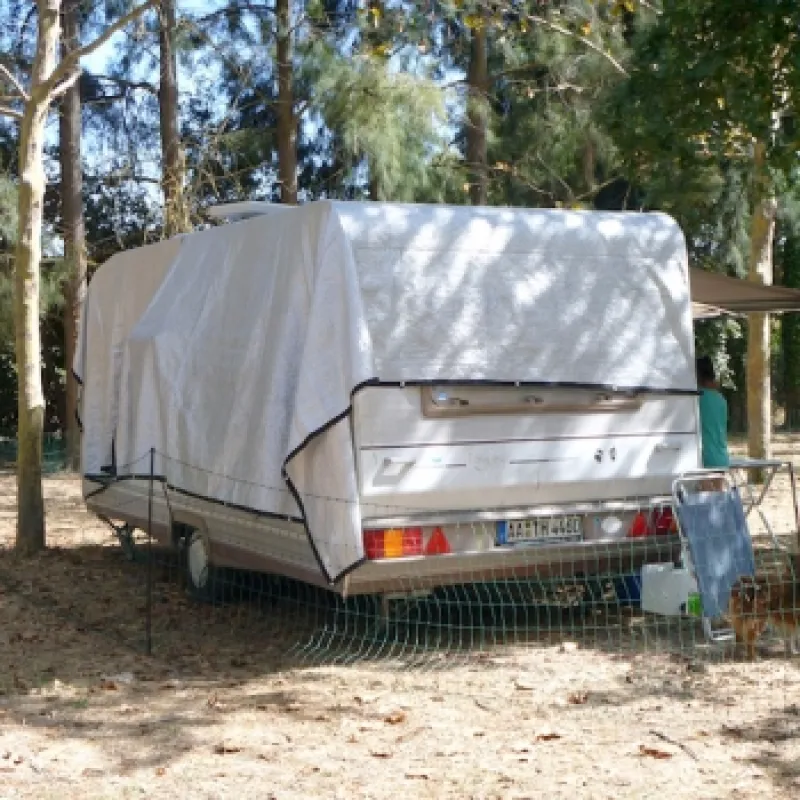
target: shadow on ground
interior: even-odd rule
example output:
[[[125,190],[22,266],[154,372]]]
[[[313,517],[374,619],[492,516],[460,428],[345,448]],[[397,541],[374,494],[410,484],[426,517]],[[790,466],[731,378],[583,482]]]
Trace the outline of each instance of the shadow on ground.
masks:
[[[402,608],[388,624],[368,601],[336,602],[331,595],[288,582],[242,580],[227,586],[225,602],[201,604],[189,598],[175,558],[157,550],[151,561],[128,561],[117,546],[88,545],[47,551],[32,559],[21,559],[4,550],[0,558],[0,722],[87,752],[87,774],[108,768],[97,764],[98,752],[118,770],[160,769],[193,753],[201,740],[219,756],[242,745],[213,739],[234,717],[253,725],[253,736],[272,737],[264,746],[284,746],[292,728],[324,723],[336,730],[346,721],[371,715],[353,684],[365,689],[432,672],[447,675],[453,692],[464,692],[474,674],[491,674],[500,687],[512,685],[521,691],[545,691],[540,703],[552,703],[537,674],[563,680],[553,662],[580,678],[582,669],[589,673],[599,659],[608,664],[606,677],[573,703],[584,713],[611,714],[623,709],[658,708],[660,703],[700,704],[722,710],[739,702],[720,669],[733,669],[740,690],[764,666],[744,667],[732,661],[730,652],[706,648],[696,622],[649,619],[600,593],[589,603],[564,598],[563,586],[556,594],[560,603],[539,604],[542,596],[521,597],[520,591],[541,592],[515,584],[470,598],[458,593]],[[766,749],[761,766],[779,782],[794,779],[796,766]],[[503,703],[476,689],[476,703]],[[763,720],[740,736],[761,736]],[[146,653],[148,608],[152,654]],[[800,679],[792,661],[784,668]]]

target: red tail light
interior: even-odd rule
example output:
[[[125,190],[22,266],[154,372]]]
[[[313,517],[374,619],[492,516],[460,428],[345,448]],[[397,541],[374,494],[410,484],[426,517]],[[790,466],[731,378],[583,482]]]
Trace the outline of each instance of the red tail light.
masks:
[[[677,522],[675,518],[671,507],[664,507],[653,512],[653,525],[654,531],[658,536],[677,531]]]
[[[451,552],[451,547],[441,528],[436,526],[425,549],[425,555],[432,555],[447,554]]]
[[[412,527],[410,528],[400,528],[365,530],[363,536],[364,546],[366,558],[371,560],[423,555],[423,533],[421,527]]]
[[[635,516],[628,531],[628,536],[632,538],[639,538],[654,535],[664,535],[677,532],[677,521],[670,506],[653,509],[648,515],[641,511]]]
[[[649,525],[647,516],[643,513],[639,512],[634,518],[628,532],[628,536],[632,538],[640,538],[648,535],[650,526]]]

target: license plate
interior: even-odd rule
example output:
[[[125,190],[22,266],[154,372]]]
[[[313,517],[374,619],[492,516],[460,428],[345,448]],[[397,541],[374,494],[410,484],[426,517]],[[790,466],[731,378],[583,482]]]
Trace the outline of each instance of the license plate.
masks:
[[[497,527],[497,534],[498,544],[505,544],[560,541],[567,540],[577,541],[583,538],[583,518],[579,516],[561,516],[559,517],[523,519],[498,522]]]

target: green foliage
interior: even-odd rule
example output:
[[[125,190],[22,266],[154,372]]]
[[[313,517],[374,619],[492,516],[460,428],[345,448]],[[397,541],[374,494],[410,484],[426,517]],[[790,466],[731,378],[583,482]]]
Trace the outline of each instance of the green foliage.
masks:
[[[496,41],[499,54],[492,67],[496,97],[495,103],[496,117],[494,142],[490,150],[490,163],[494,169],[493,197],[496,201],[531,206],[564,206],[575,207],[591,205],[598,191],[619,176],[616,148],[607,133],[598,124],[596,110],[603,93],[626,79],[619,69],[628,56],[621,19],[590,3],[572,5],[557,14],[555,9],[538,11],[542,16],[584,37],[576,38],[539,24],[531,26],[529,17],[521,14],[516,25],[497,32]],[[584,42],[586,38],[598,48],[593,50]]]
[[[619,86],[606,111],[606,119],[630,159],[648,178],[665,168],[687,172],[702,163],[713,169],[724,162],[749,164],[754,138],[766,143],[772,169],[784,169],[794,161],[797,141],[779,126],[781,117],[792,112],[800,98],[800,43],[796,34],[797,12],[795,0],[767,0],[755,4],[746,0],[674,0],[665,4],[662,16],[639,33],[630,67],[630,80]]]
[[[795,0],[663,0],[431,0],[422,4],[397,0],[294,0],[294,84],[300,197],[379,198],[457,203],[467,202],[465,156],[466,75],[473,32],[483,28],[487,38],[489,89],[478,101],[488,112],[488,202],[503,205],[661,209],[675,216],[686,233],[692,265],[741,276],[746,274],[753,181],[750,161],[754,136],[767,143],[770,188],[782,198],[775,251],[777,279],[800,286],[800,203],[792,195],[800,131],[792,116],[800,105],[800,41]],[[189,203],[196,212],[208,204],[250,198],[278,199],[274,0],[212,0],[199,6],[177,4],[182,136],[187,155]],[[156,15],[151,13],[117,42],[108,65],[83,79],[85,211],[91,269],[120,249],[137,246],[161,236]],[[16,206],[14,126],[0,120],[0,209],[0,417],[7,419],[4,386],[13,382],[12,273]],[[58,258],[58,196],[54,188],[46,205],[48,259],[43,275],[43,314],[50,408],[63,378],[59,310],[63,266]],[[742,386],[745,332],[737,321],[711,321],[697,325],[698,350],[712,355],[730,392]],[[33,42],[25,23],[32,0],[10,0],[0,11],[0,49],[17,74],[24,74]],[[787,317],[780,331],[780,396],[800,391],[800,322]],[[88,37],[129,2],[116,0],[105,6],[87,5],[83,25]]]
[[[335,158],[342,164],[346,173],[352,175],[365,160],[371,181],[376,181],[382,199],[411,200],[433,187],[435,159],[447,148],[443,130],[446,120],[444,91],[430,80],[403,73],[390,73],[384,60],[374,56],[360,56],[349,59],[333,56],[319,60],[315,67],[316,78],[310,100],[328,127],[337,133]]]
[[[11,431],[16,423],[16,367],[14,351],[14,252],[17,234],[17,186],[9,176],[0,174],[0,431]],[[60,340],[53,336],[53,320],[63,306],[62,285],[67,270],[63,259],[53,258],[45,261],[42,266],[40,306],[43,331],[43,347],[45,359],[44,378],[47,396],[51,404],[50,415],[55,414],[54,424],[45,423],[48,429],[57,428],[60,424],[56,409],[51,406],[62,394],[64,381],[63,356]],[[54,250],[50,236],[44,243],[45,252]]]
[[[703,268],[745,276],[748,267],[750,218],[754,210],[753,191],[783,194],[787,186],[787,172],[796,160],[797,138],[789,122],[800,98],[800,43],[796,34],[797,8],[793,0],[768,0],[756,4],[740,0],[672,0],[663,4],[663,13],[640,27],[632,40],[634,51],[628,66],[630,78],[610,90],[599,110],[599,117],[617,145],[629,177],[644,189],[645,204],[669,211],[678,219],[687,235],[692,263]],[[744,385],[744,356],[746,339],[737,324],[715,322],[698,326],[698,346],[714,356],[729,387]],[[754,172],[754,141],[765,144],[767,164],[764,172]]]

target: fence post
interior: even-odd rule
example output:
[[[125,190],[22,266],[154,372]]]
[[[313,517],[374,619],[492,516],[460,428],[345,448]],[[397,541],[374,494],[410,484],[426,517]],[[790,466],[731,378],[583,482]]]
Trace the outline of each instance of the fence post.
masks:
[[[155,450],[151,447],[150,454],[149,477],[148,506],[148,546],[146,598],[146,653],[148,656],[152,655],[152,578],[153,560],[152,543],[153,535],[152,524],[153,502],[154,480],[154,458]]]

